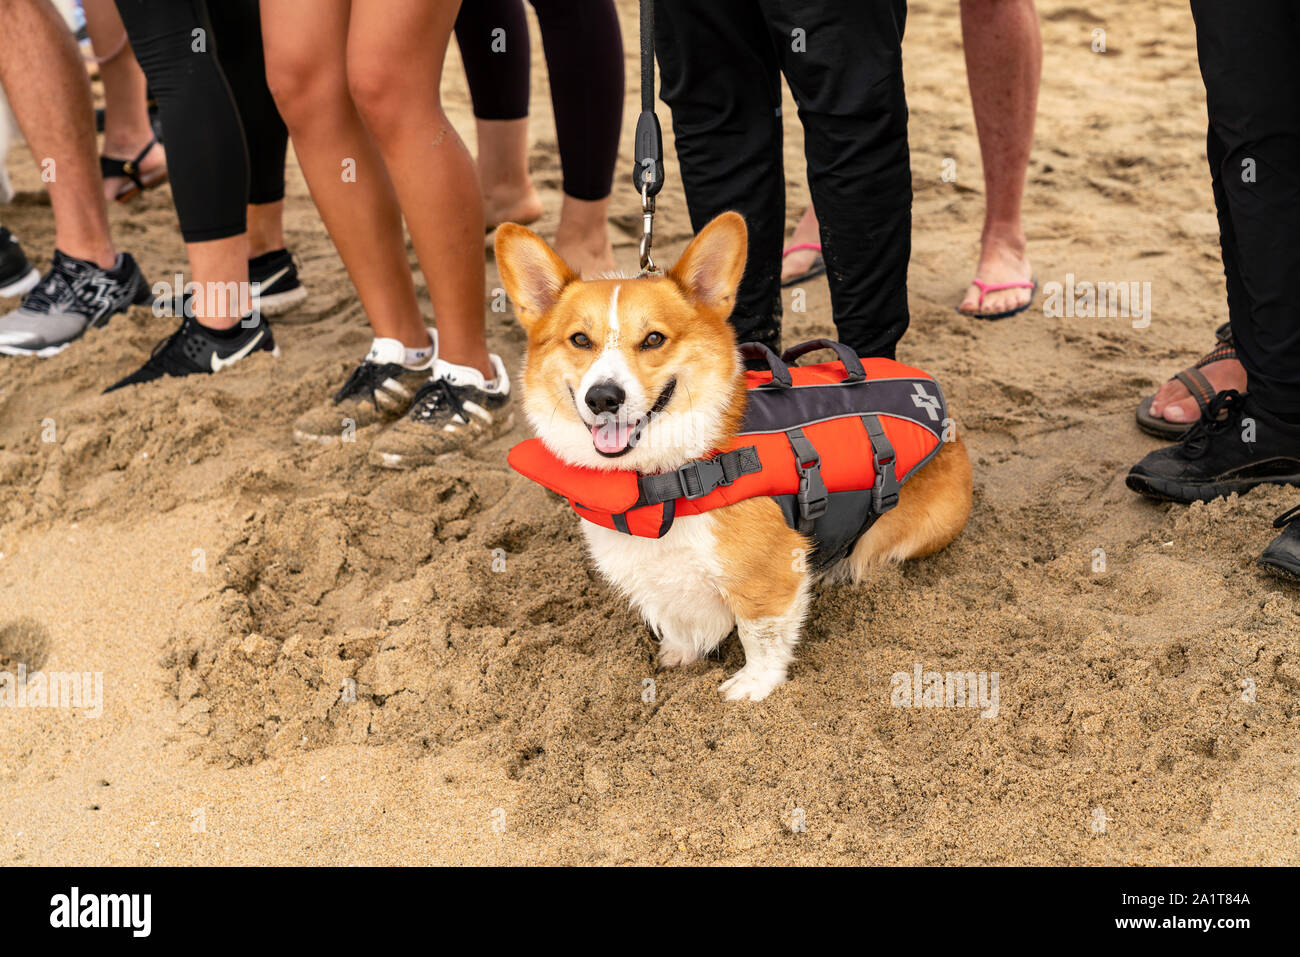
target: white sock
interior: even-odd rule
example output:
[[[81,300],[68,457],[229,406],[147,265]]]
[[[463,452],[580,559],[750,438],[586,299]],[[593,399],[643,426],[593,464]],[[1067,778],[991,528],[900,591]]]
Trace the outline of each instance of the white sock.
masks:
[[[368,361],[377,364],[397,364],[413,370],[424,370],[432,367],[437,353],[436,331],[429,329],[430,341],[428,346],[421,348],[408,348],[399,340],[394,338],[378,337],[373,340],[371,348],[366,357]]]
[[[437,343],[436,330],[429,329],[429,345],[421,348],[405,348],[405,359],[403,364],[412,369],[425,369],[430,367],[437,352]]]
[[[472,367],[453,364],[441,359],[436,359],[433,366],[432,379],[445,379],[455,385],[471,385],[486,392],[508,394],[510,385],[508,374],[500,357],[492,353],[490,358],[495,374],[493,379],[487,380],[480,371]]]

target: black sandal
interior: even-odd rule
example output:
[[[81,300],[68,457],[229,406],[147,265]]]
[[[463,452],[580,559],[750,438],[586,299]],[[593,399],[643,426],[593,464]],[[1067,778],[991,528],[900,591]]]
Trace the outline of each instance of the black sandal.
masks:
[[[1182,383],[1196,401],[1203,416],[1217,391],[1199,369],[1211,363],[1227,359],[1236,359],[1237,355],[1229,323],[1224,323],[1214,332],[1219,343],[1192,366],[1177,373],[1172,378]],[[1139,404],[1136,415],[1137,424],[1144,432],[1162,439],[1181,439],[1196,422],[1174,423],[1150,413],[1155,396],[1149,396]]]
[[[126,202],[145,190],[155,188],[168,180],[168,172],[165,165],[146,176],[140,168],[141,162],[158,143],[157,137],[151,137],[150,141],[137,156],[129,160],[123,160],[104,156],[100,157],[101,176],[106,180],[112,178],[125,178],[129,180],[129,184],[123,186],[114,196],[116,202]]]

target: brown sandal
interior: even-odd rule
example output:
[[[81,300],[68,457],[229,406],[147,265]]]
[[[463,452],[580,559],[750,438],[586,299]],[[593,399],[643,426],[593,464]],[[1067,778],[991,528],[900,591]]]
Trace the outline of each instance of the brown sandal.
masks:
[[[1229,323],[1224,323],[1214,332],[1219,343],[1192,366],[1177,373],[1172,378],[1185,385],[1203,415],[1216,394],[1216,390],[1200,369],[1210,363],[1237,357]],[[1145,432],[1161,439],[1180,439],[1195,423],[1175,423],[1150,413],[1155,396],[1149,396],[1139,404],[1136,415],[1137,425]]]

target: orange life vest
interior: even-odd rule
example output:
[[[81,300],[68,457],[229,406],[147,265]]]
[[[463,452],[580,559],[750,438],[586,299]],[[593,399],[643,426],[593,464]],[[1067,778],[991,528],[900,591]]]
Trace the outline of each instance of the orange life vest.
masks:
[[[765,347],[747,344],[742,352],[768,361],[768,371],[746,371],[747,403],[742,429],[727,447],[666,474],[643,475],[631,470],[599,470],[565,463],[536,438],[517,445],[509,454],[509,464],[522,475],[565,497],[581,518],[624,533],[651,538],[666,535],[676,517],[704,512],[752,497],[771,496],[781,507],[790,526],[813,538],[813,567],[824,568],[843,558],[874,520],[897,503],[899,486],[940,450],[947,415],[944,397],[936,381],[924,372],[885,358],[860,359],[844,345],[819,338],[789,349],[779,358]],[[803,354],[823,348],[835,349],[840,361],[806,366],[787,366]]]

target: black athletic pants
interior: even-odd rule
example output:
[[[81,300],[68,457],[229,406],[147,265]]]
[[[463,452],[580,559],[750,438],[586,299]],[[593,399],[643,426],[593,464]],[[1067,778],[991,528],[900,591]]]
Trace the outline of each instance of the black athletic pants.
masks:
[[[901,48],[906,12],[905,0],[658,0],[655,11],[657,56],[662,73],[661,96],[671,109],[678,157],[693,226],[697,231],[718,213],[734,209],[743,214],[749,226],[749,259],[732,320],[741,339],[776,344],[780,335],[781,300],[779,282],[785,218],[780,77],[784,74],[796,101],[805,133],[808,183],[819,220],[838,338],[864,356],[891,356],[909,321],[906,291],[912,200]]]
[[[267,87],[257,0],[116,0],[133,50],[157,102],[166,140],[169,178],[185,242],[200,242],[226,238],[246,232],[246,205],[276,202],[284,198],[284,172],[288,133]]]
[[[1207,151],[1219,221],[1231,327],[1238,354],[1247,372],[1250,392],[1264,409],[1292,418],[1300,414],[1300,296],[1295,285],[1300,278],[1300,4],[1293,0],[1192,0],[1201,70],[1206,89],[1209,120]]]
[[[531,0],[537,14],[548,70],[565,193],[579,200],[596,201],[610,196],[621,128],[625,69],[620,28],[613,0]],[[529,116],[530,56],[527,21],[521,0],[465,0],[454,26],[477,119],[512,120]]]

